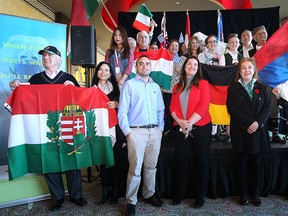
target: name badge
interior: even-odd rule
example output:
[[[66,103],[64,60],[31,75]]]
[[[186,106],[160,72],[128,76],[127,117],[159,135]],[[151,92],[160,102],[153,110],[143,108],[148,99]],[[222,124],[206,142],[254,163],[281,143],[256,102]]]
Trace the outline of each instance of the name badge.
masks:
[[[120,73],[120,67],[115,67],[115,71],[117,73],[115,74]]]

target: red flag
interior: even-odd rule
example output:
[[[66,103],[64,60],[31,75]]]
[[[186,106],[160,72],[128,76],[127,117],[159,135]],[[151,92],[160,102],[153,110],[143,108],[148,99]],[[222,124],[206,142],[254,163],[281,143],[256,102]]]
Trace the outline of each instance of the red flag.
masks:
[[[115,27],[114,23],[114,21],[117,26],[118,24],[118,13],[119,11],[124,12],[128,12],[130,8],[141,1],[142,0],[125,0],[119,1],[111,0],[107,0],[106,4],[105,2],[105,7],[103,7],[101,13],[102,19],[104,23],[107,28],[113,31]]]
[[[210,1],[215,3],[221,6],[222,8],[227,9],[250,9],[252,8],[252,4],[250,0],[210,0]]]
[[[73,0],[72,5],[71,14],[70,27],[73,26],[90,26],[89,19],[94,13],[98,6],[99,5],[98,0],[97,1],[91,0]],[[71,57],[71,30],[69,27],[69,34],[67,50],[67,55],[70,59]]]
[[[73,0],[72,5],[71,16],[71,20],[70,25],[73,26],[89,26],[90,24],[88,20],[88,18],[86,14],[86,10],[84,5],[84,1],[82,0]]]
[[[188,11],[187,9],[186,16],[186,22],[185,37],[185,44],[187,49],[190,37],[190,31],[191,33],[190,28],[190,17]]]

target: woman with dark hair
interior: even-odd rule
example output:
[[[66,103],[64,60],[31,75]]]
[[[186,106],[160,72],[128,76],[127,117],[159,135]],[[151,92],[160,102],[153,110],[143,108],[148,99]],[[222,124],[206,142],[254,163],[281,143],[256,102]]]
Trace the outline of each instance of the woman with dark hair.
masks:
[[[203,79],[200,64],[196,57],[188,57],[184,63],[182,69],[179,83],[175,85],[172,94],[170,109],[171,114],[174,120],[175,146],[175,158],[174,181],[175,179],[174,195],[172,204],[176,205],[180,204],[185,195],[188,177],[188,162],[190,155],[191,149],[193,149],[194,157],[193,155],[195,171],[195,199],[194,208],[201,208],[204,204],[204,198],[208,182],[208,155],[210,144],[210,137],[212,125],[211,122],[211,118],[208,110],[210,102],[210,94],[209,85],[207,81]]]
[[[260,83],[257,76],[255,60],[251,58],[242,58],[239,63],[239,71],[236,76],[235,83],[228,88],[227,103],[227,108],[230,115],[230,125],[231,129],[230,133],[233,149],[237,156],[239,176],[239,185],[240,197],[238,201],[240,205],[248,205],[248,188],[251,188],[252,203],[256,206],[261,206],[261,201],[259,197],[260,191],[260,187],[262,160],[261,154],[265,152],[271,151],[271,147],[267,124],[270,113],[270,101],[268,98],[267,91],[264,85]],[[250,172],[254,176],[248,176]]]
[[[170,85],[170,89],[162,89],[163,94],[163,98],[165,106],[165,118],[164,135],[167,136],[173,137],[172,133],[173,129],[173,120],[171,116],[169,108],[171,100],[172,92],[174,85],[178,83],[180,78],[181,69],[183,64],[186,59],[186,58],[183,54],[182,50],[178,41],[179,40],[173,39],[168,42],[167,47],[168,50],[173,57],[173,72]]]
[[[111,40],[110,44],[110,48],[106,51],[105,57],[105,61],[109,63],[111,65],[112,71],[121,90],[122,85],[124,84],[125,80],[129,79],[129,77],[131,73],[134,60],[134,58],[133,51],[130,49],[127,37],[127,31],[121,26],[119,26],[114,29]]]
[[[127,149],[122,148],[123,144],[126,140],[124,135],[118,125],[116,125],[116,142],[113,148],[115,166],[111,168],[105,168],[105,165],[100,166],[100,173],[102,185],[102,199],[97,204],[103,204],[108,201],[111,195],[110,204],[114,204],[118,202],[118,199],[122,193],[125,193],[125,191],[121,191],[121,189],[125,189],[126,182],[126,178],[125,173],[127,173],[128,165],[127,153]],[[112,109],[117,109],[119,101],[120,92],[114,75],[111,66],[106,62],[100,62],[95,69],[95,73],[92,80],[92,86],[94,85],[101,89],[108,97],[111,100],[107,104],[108,107]]]

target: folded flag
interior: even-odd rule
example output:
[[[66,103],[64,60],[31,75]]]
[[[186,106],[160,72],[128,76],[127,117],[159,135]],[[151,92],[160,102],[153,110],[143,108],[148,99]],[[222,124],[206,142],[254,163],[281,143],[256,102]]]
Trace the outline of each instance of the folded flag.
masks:
[[[260,50],[258,50],[254,56],[256,63],[259,76],[263,83],[273,88],[278,85],[287,81],[288,79],[288,65],[287,61],[288,57],[288,21],[283,26],[276,31],[268,41],[264,44]]]
[[[153,16],[152,14],[146,6],[145,4],[142,4],[136,16],[135,20],[132,25],[134,28],[140,31],[145,30],[143,31],[149,32],[150,27],[150,23],[151,19]]]
[[[10,180],[17,178],[28,173],[44,173],[59,172],[83,168],[102,164],[108,166],[114,166],[114,161],[112,145],[112,137],[115,137],[115,126],[117,123],[117,118],[115,110],[107,108],[108,97],[98,88],[81,88],[69,85],[67,86],[54,84],[51,89],[51,85],[37,85],[19,86],[12,94],[4,105],[12,111],[8,141],[8,154],[9,176]]]
[[[201,64],[201,66],[204,78],[209,82],[210,88],[211,101],[210,103],[209,110],[212,120],[212,124],[225,125],[230,125],[230,116],[227,110],[226,102],[228,90],[229,85],[233,82],[238,69],[238,65],[228,66],[215,66],[211,65]]]
[[[158,50],[143,52],[134,52],[134,65],[132,68],[132,72],[130,76],[130,78],[131,78],[135,77],[136,73],[136,62],[139,57],[143,55],[147,55],[150,58],[151,62],[151,71],[150,76],[158,85],[164,89],[170,89],[171,79],[173,71],[173,57],[167,49],[161,48]]]

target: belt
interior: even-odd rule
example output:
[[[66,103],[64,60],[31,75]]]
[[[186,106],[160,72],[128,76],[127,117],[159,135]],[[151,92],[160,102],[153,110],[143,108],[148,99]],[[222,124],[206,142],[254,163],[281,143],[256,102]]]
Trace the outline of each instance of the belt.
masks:
[[[145,128],[146,129],[158,127],[158,125],[154,124],[147,124],[149,125],[137,126],[130,126],[130,128]]]

